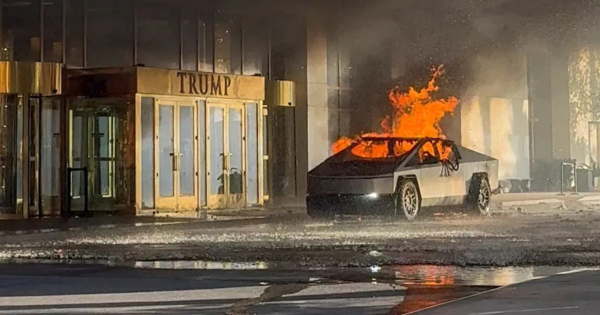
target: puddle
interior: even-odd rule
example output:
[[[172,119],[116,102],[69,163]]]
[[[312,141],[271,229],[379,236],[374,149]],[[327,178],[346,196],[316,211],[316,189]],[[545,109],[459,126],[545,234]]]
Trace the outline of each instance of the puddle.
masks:
[[[314,268],[302,266],[294,263],[250,262],[188,261],[153,261],[121,262],[101,260],[74,260],[0,259],[0,263],[30,265],[38,264],[84,266],[102,266],[150,270],[157,270],[156,273],[142,273],[147,277],[176,276],[201,281],[208,280],[226,284],[231,280],[251,286],[271,287],[277,285],[283,285],[303,283],[311,286],[326,285],[346,285],[356,283],[385,283],[402,293],[387,298],[394,299],[395,306],[388,314],[398,315],[407,314],[443,303],[481,293],[494,288],[553,275],[576,272],[582,268],[545,266],[529,267],[465,267],[424,265],[402,266],[373,266],[369,268]],[[181,273],[159,272],[158,270],[182,271]]]
[[[256,262],[185,261],[150,261],[122,262],[102,260],[63,260],[41,259],[0,259],[1,264],[58,264],[81,265],[96,265],[142,269],[167,270],[245,271],[271,271],[304,272],[314,273],[314,277],[333,278],[340,281],[361,282],[392,282],[399,285],[412,287],[417,286],[440,287],[457,286],[498,287],[561,273],[575,272],[581,268],[569,267],[537,266],[527,267],[469,267],[425,265],[401,266],[374,266],[367,268],[324,268],[300,266],[293,263],[277,263],[260,261]]]
[[[392,278],[404,285],[450,286],[484,286],[499,287],[543,277],[545,277],[559,273],[572,272],[579,270],[581,268],[569,267],[537,266],[533,267],[467,267],[445,266],[434,266],[420,265],[418,266],[396,266],[384,267],[378,272],[373,274],[375,278]]]

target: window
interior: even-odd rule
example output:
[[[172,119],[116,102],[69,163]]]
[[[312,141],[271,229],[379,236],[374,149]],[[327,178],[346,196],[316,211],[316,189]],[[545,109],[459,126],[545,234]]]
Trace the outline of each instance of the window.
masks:
[[[2,60],[29,61],[40,61],[41,57],[41,29],[40,25],[41,17],[41,0],[22,1],[18,0],[3,0],[2,3]]]
[[[199,40],[198,38],[199,48],[199,71],[210,72],[214,72],[214,23],[212,18],[207,16],[202,15],[198,22],[198,32]]]
[[[183,12],[181,21],[182,33],[182,70],[197,71],[199,64],[199,54],[198,50],[200,46],[199,43],[200,37],[198,33],[199,27],[199,21],[196,12]]]
[[[66,63],[68,67],[84,67],[84,42],[84,1],[78,0],[64,0],[66,3],[66,30],[65,28],[66,36],[66,47],[65,51],[66,55]]]
[[[216,21],[214,30],[215,54],[215,72],[220,73],[226,73],[241,74],[241,51],[241,27],[238,19],[220,16]]]
[[[125,66],[133,65],[133,37],[133,6],[129,2],[113,0],[87,0],[86,4],[87,28],[87,67],[102,67]]]
[[[62,63],[63,45],[63,0],[54,0],[52,1],[45,1],[43,11],[44,17],[43,21],[44,25],[44,61],[49,62]]]
[[[138,6],[137,13],[137,39],[138,63],[143,64],[149,67],[154,67],[172,69],[180,69],[180,21],[178,8],[163,4],[155,4],[145,3],[144,6]]]
[[[267,75],[268,59],[268,26],[264,20],[246,20],[243,25],[242,35],[243,41],[243,75],[254,75],[259,74],[265,76]]]

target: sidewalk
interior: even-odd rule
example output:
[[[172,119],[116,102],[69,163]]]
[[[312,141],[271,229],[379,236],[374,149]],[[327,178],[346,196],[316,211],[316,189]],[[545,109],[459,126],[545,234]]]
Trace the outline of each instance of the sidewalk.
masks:
[[[69,231],[95,229],[106,229],[124,226],[140,227],[143,226],[152,226],[185,223],[196,219],[157,217],[140,217],[118,216],[97,216],[99,217],[81,218],[71,218],[67,219],[59,218],[48,218],[38,219],[34,218],[25,220],[0,220],[0,236],[9,235],[31,234],[46,233],[61,231]]]
[[[25,220],[0,220],[0,236],[30,234],[48,233],[62,231],[71,231],[97,229],[108,229],[118,227],[131,227],[154,226],[180,224],[194,222],[201,222],[224,221],[258,219],[270,217],[297,216],[304,216],[306,212],[304,206],[298,205],[294,205],[289,207],[245,209],[235,210],[227,210],[211,211],[203,218],[167,216],[102,216],[83,218],[71,218],[67,219],[59,218],[45,218],[41,219],[33,218]]]
[[[567,193],[563,195],[556,193],[522,193],[518,194],[506,194],[494,195],[492,198],[492,207],[495,212],[514,212],[537,213],[544,213],[553,212],[558,213],[566,211],[593,211],[600,210],[600,193],[581,193],[577,194]]]
[[[123,216],[102,216],[86,218],[72,218],[68,219],[54,218],[19,220],[0,220],[0,236],[11,235],[31,234],[96,229],[106,229],[118,227],[135,227],[180,224],[195,222],[227,221],[289,217],[306,217],[306,210],[304,204],[292,204],[288,206],[281,206],[270,208],[264,208],[210,211],[201,218],[154,216],[139,216],[135,217]],[[579,212],[593,212],[600,211],[600,193],[589,193],[560,195],[556,193],[523,193],[521,194],[501,194],[492,196],[492,210],[496,213],[502,215],[519,214],[555,214]]]

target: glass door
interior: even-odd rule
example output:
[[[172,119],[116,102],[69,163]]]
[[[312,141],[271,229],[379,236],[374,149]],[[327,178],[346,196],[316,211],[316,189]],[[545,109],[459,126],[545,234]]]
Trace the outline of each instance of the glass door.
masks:
[[[60,97],[44,97],[40,99],[41,103],[41,118],[38,126],[39,132],[39,186],[40,200],[43,215],[59,215],[61,208],[61,198],[60,194],[61,188],[61,147],[65,141],[61,132],[61,107],[64,100]]]
[[[176,174],[178,182],[177,188],[178,196],[178,210],[189,211],[196,210],[198,205],[197,172],[197,143],[196,108],[194,103],[182,102],[177,102],[178,119],[177,150],[177,167]]]
[[[208,155],[208,190],[209,194],[208,207],[213,209],[230,207],[235,208],[246,206],[245,189],[245,129],[244,108],[242,104],[210,103],[208,107],[207,149]]]
[[[243,106],[231,105],[228,107],[227,124],[227,134],[228,146],[226,171],[229,179],[228,188],[228,206],[236,208],[245,206],[245,178],[246,171],[244,163],[245,159],[245,140]]]
[[[21,154],[22,140],[22,124],[23,120],[22,113],[22,104],[23,100],[20,95],[12,94],[10,95],[4,94],[0,96],[0,214],[17,214],[17,204],[22,202],[21,198],[22,184],[22,158]]]
[[[197,133],[195,104],[190,102],[180,102],[168,100],[157,100],[155,118],[156,134],[155,157],[157,165],[156,183],[156,208],[161,209],[189,211],[196,210],[197,206],[197,152]]]
[[[128,104],[126,99],[115,98],[113,99],[77,99],[68,102],[68,124],[66,128],[67,136],[67,164],[69,168],[74,169],[70,173],[70,180],[71,212],[82,212],[85,208],[85,197],[89,198],[88,206],[90,211],[101,211],[114,212],[127,205],[129,198],[129,185],[127,157],[131,146],[127,138],[129,134],[127,118],[127,108]],[[49,149],[43,153],[46,158],[52,151]],[[48,119],[44,116],[42,126]],[[48,144],[53,144],[48,137]],[[86,176],[83,169],[88,171]],[[41,163],[45,163],[43,158]]]
[[[207,134],[207,147],[208,157],[207,161],[208,167],[207,181],[209,194],[208,203],[209,208],[224,208],[226,205],[226,167],[225,132],[225,119],[226,107],[216,104],[211,104],[208,107],[208,118],[209,118]]]

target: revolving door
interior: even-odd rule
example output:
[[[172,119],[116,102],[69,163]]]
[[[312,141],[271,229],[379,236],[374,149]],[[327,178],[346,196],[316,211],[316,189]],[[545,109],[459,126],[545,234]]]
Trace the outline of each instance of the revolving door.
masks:
[[[0,215],[26,218],[30,216],[47,216],[60,214],[61,205],[60,192],[61,183],[60,178],[61,165],[60,161],[61,133],[60,112],[62,101],[61,97],[45,97],[29,94],[0,94]]]
[[[125,98],[109,98],[87,99],[68,99],[68,134],[67,163],[70,169],[85,169],[87,172],[69,172],[70,211],[79,212],[86,210],[116,212],[127,208],[130,204],[129,200],[131,189],[130,176],[135,173],[130,168],[133,162],[128,162],[128,157],[132,158],[134,154],[134,148],[128,137],[133,137],[133,132],[127,120],[128,111],[132,110],[129,101]],[[89,204],[89,209],[85,209],[86,193]]]

